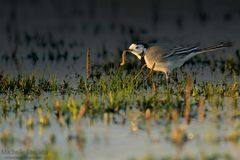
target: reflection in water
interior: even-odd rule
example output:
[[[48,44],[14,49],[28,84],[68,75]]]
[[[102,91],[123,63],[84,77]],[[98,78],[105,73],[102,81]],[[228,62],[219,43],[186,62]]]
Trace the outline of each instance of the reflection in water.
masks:
[[[130,125],[130,131],[133,132],[137,132],[139,129],[139,120],[141,113],[142,112],[138,111],[140,110],[135,108],[133,109],[128,110],[128,117]]]
[[[94,158],[103,159],[127,159],[133,157],[137,158],[149,155],[160,158],[167,157],[178,159],[185,157],[202,157],[201,153],[205,153],[205,157],[211,156],[213,153],[220,157],[224,156],[237,157],[239,149],[240,126],[239,117],[239,103],[236,97],[224,97],[220,98],[216,95],[210,95],[211,99],[199,96],[194,98],[189,95],[184,97],[185,101],[189,101],[189,107],[181,108],[181,105],[186,105],[187,103],[180,104],[179,108],[169,108],[163,107],[155,108],[151,107],[144,109],[132,106],[116,111],[109,110],[101,111],[103,114],[94,114],[91,110],[91,105],[88,99],[82,103],[78,103],[77,98],[64,96],[64,100],[56,96],[52,95],[51,100],[43,96],[39,98],[39,101],[27,98],[25,103],[19,97],[17,101],[7,103],[2,100],[2,108],[1,112],[3,116],[0,119],[0,148],[27,149],[43,150],[42,157],[49,159],[56,157],[63,157],[67,159],[96,159]],[[17,110],[12,111],[6,110],[4,105],[12,105],[20,105]],[[21,112],[22,104],[26,104],[25,108],[26,112]],[[221,144],[229,146],[223,149],[217,146]],[[186,82],[185,93],[189,90],[188,86],[189,82]],[[26,158],[27,154],[21,154],[21,156]],[[36,107],[40,101],[42,105]],[[46,105],[46,109],[42,108]]]

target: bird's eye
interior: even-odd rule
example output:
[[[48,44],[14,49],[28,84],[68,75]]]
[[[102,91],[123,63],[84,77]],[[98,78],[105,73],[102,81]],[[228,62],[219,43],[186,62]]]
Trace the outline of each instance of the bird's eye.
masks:
[[[136,46],[136,49],[139,49],[139,46]]]

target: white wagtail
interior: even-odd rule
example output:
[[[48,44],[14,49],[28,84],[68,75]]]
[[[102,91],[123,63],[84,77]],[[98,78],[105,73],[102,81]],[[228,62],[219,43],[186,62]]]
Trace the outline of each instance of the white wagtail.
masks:
[[[186,47],[180,47],[171,49],[167,49],[163,47],[156,45],[149,45],[144,43],[140,44],[138,43],[134,43],[130,45],[129,49],[125,50],[127,52],[134,54],[140,61],[143,57],[144,59],[147,67],[155,71],[159,71],[164,72],[166,76],[166,80],[168,80],[169,74],[173,69],[180,67],[187,61],[191,58],[199,54],[204,53],[218,49],[219,49],[232,46],[232,42],[225,42],[221,43],[204,48],[199,48],[199,46],[195,46],[184,48]]]

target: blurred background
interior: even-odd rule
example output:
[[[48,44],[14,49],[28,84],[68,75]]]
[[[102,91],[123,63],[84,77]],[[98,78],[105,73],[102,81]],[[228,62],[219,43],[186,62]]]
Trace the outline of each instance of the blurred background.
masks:
[[[44,74],[48,73],[61,74],[67,68],[80,73],[84,69],[86,48],[90,48],[92,59],[94,64],[100,64],[107,60],[115,60],[120,58],[121,51],[135,41],[154,42],[166,42],[174,46],[183,45],[194,44],[198,43],[204,46],[223,41],[230,41],[234,42],[234,46],[229,53],[224,56],[233,56],[229,54],[231,53],[235,54],[236,50],[239,46],[240,36],[240,1],[236,0],[169,0],[167,1],[161,0],[88,0],[6,0],[0,0],[0,49],[1,73],[17,74],[18,73],[29,73],[40,70]]]

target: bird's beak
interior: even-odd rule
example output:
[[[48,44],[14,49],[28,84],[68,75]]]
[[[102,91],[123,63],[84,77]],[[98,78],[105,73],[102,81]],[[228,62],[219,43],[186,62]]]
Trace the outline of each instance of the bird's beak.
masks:
[[[132,52],[132,50],[131,49],[127,49],[124,51],[128,52]]]
[[[137,58],[141,60],[142,56],[141,58],[141,55],[140,55],[133,50],[131,49],[126,49],[125,52],[128,52],[134,54],[136,57],[137,55]]]

